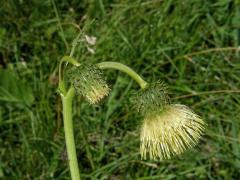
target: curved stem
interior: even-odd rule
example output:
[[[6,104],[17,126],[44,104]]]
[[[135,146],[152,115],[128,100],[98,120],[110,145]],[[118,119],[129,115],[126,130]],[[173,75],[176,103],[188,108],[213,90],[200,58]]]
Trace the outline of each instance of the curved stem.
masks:
[[[65,138],[67,151],[69,164],[70,168],[71,176],[72,180],[80,180],[80,175],[77,158],[75,145],[74,136],[73,126],[72,115],[72,103],[75,92],[74,88],[72,87],[71,86],[69,90],[66,95],[66,96],[61,95],[62,100],[63,110],[64,128],[65,134]]]
[[[59,66],[59,89],[62,94],[66,94],[66,89],[63,75],[64,69],[64,64],[65,66],[64,62],[74,64],[72,65],[78,66],[80,65],[73,57],[69,56],[64,56],[61,60]]]
[[[119,70],[127,74],[132,78],[139,84],[142,89],[143,89],[147,86],[147,82],[142,79],[136,72],[129,67],[123,64],[115,62],[100,62],[102,63],[98,63],[97,66],[101,69],[105,69],[110,68]]]

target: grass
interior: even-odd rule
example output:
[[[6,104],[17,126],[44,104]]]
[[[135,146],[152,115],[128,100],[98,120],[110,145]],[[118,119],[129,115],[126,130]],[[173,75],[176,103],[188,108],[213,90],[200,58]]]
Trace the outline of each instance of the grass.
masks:
[[[93,63],[104,61],[116,61],[129,65],[143,76],[149,82],[161,79],[167,83],[174,102],[191,106],[208,124],[206,134],[198,146],[182,155],[163,162],[140,160],[138,128],[141,120],[133,110],[128,97],[138,89],[136,83],[129,80],[127,76],[115,71],[105,71],[112,90],[109,97],[99,105],[92,106],[78,97],[74,104],[74,121],[77,151],[80,163],[81,172],[84,179],[139,179],[143,180],[158,179],[235,179],[239,178],[240,158],[240,123],[239,119],[240,109],[240,49],[240,23],[239,2],[231,0],[211,1],[171,1],[152,0],[148,1],[111,1],[107,0],[87,1],[56,1],[55,9],[51,0],[39,1],[10,0],[1,3],[0,12],[0,63],[2,69],[8,69],[20,79],[31,86],[35,99],[33,104],[29,107],[23,107],[11,102],[0,101],[0,179],[69,179],[70,175],[68,169],[61,114],[61,102],[56,90],[57,66],[61,57],[69,52],[72,40],[78,35],[78,28],[83,29],[85,34],[97,37],[94,55],[87,50],[85,42],[80,42],[76,49],[75,56],[79,61],[86,61]]]

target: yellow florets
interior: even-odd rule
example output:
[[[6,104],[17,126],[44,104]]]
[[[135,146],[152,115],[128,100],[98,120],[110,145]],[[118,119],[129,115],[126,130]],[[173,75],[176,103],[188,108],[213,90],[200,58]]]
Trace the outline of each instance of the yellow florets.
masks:
[[[188,149],[196,145],[200,138],[203,132],[205,124],[203,120],[186,106],[177,104],[166,106],[163,110],[158,113],[154,113],[153,115],[149,115],[145,117],[141,128],[140,137],[141,144],[140,147],[140,152],[142,159],[146,159],[148,153],[150,158],[151,159],[158,159],[162,160],[171,158],[172,156],[177,155],[182,153]]]
[[[105,84],[100,84],[102,85],[96,84],[92,86],[88,89],[91,89],[85,94],[87,95],[85,95],[87,99],[91,104],[95,104],[102,100],[103,98],[109,94],[110,90],[110,88]]]
[[[205,125],[204,121],[189,108],[186,106],[178,104],[171,104],[170,99],[167,92],[167,86],[163,82],[159,81],[157,82],[148,84],[145,88],[141,90],[133,96],[133,101],[135,108],[143,117],[143,121],[141,126],[140,135],[140,150],[141,158],[145,160],[148,156],[151,159],[158,159],[162,160],[171,158],[172,156],[180,154],[197,144],[203,132]]]

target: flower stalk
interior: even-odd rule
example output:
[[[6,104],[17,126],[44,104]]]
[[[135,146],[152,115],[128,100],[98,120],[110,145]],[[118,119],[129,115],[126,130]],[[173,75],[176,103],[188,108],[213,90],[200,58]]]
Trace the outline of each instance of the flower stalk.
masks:
[[[64,73],[63,75],[65,69],[64,64],[69,63],[76,66],[79,66],[79,63],[73,58],[69,56],[64,56],[61,60],[59,66],[59,85],[58,89],[60,92],[62,102],[63,112],[64,129],[65,135],[65,139],[67,152],[69,165],[70,169],[71,179],[74,180],[80,180],[80,172],[79,170],[77,157],[75,144],[74,133],[73,125],[72,112],[72,108],[73,98],[75,94],[75,89],[71,86],[67,92],[64,76]]]
[[[75,92],[74,88],[71,87],[65,96],[62,95],[61,98],[62,98],[63,112],[64,125],[65,137],[67,152],[69,165],[70,167],[70,171],[72,180],[80,180],[80,175],[77,158],[76,150],[75,146],[74,133],[73,127],[72,112],[72,105],[73,99]]]
[[[127,74],[138,83],[141,88],[143,89],[147,86],[147,82],[142,79],[141,76],[140,76],[133,70],[129,67],[123,64],[115,62],[100,62],[102,63],[98,63],[97,66],[101,69],[116,69],[121,71]]]

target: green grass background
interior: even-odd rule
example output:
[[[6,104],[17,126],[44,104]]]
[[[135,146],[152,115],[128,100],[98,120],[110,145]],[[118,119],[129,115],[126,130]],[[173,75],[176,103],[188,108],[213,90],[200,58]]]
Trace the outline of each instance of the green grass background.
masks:
[[[83,179],[107,179],[111,180],[130,179],[148,180],[153,179],[240,179],[240,53],[238,48],[240,44],[240,4],[238,0],[201,1],[197,0],[151,0],[145,1],[133,0],[112,1],[108,0],[74,1],[55,0],[55,9],[53,1],[49,0],[40,1],[36,0],[0,0],[0,63],[1,69],[7,69],[21,80],[29,85],[33,91],[34,101],[30,106],[21,106],[17,103],[0,100],[0,179],[18,180],[31,179],[41,180],[50,179],[69,179],[70,175],[68,167],[62,122],[60,97],[57,93],[57,66],[62,56],[69,53],[72,41],[77,35],[79,31],[75,26],[79,26],[85,34],[96,37],[95,54],[91,54],[86,47],[86,43],[81,41],[76,49],[74,57],[81,62],[97,63],[103,61],[117,61],[130,66],[139,73],[149,82],[161,79],[169,85],[169,89],[173,102],[188,105],[208,123],[206,133],[196,148],[190,150],[178,157],[161,162],[148,160],[144,161],[140,160],[139,149],[139,125],[142,121],[133,110],[129,99],[130,95],[138,90],[137,85],[127,76],[119,72],[112,70],[105,72],[112,91],[110,95],[100,105],[91,106],[78,96],[74,103],[74,124],[77,152]]]

